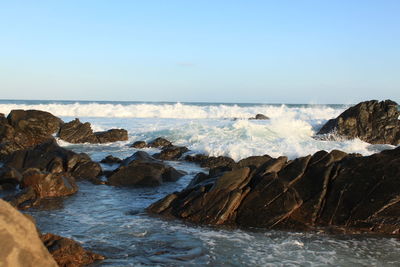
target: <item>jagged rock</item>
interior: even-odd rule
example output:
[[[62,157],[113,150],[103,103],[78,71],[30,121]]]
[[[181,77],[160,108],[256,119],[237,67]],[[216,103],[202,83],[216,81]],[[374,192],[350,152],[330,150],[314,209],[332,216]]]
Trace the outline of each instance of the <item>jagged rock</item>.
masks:
[[[148,146],[146,142],[144,141],[137,141],[133,143],[130,147],[141,149],[142,148],[146,148]]]
[[[270,118],[262,114],[256,114],[256,116],[252,118],[249,118],[249,120],[269,120]]]
[[[153,158],[146,153],[142,151],[136,153],[132,156],[122,162],[121,166],[111,174],[108,178],[108,184],[116,186],[157,186],[166,181],[175,181],[185,174]]]
[[[100,163],[109,164],[119,164],[123,161],[120,158],[112,156],[113,155],[108,155],[108,156],[100,161]]]
[[[17,150],[29,148],[53,138],[52,134],[57,133],[63,122],[58,118],[47,112],[36,110],[12,110],[6,119],[1,116],[0,123],[0,157],[3,158]]]
[[[120,141],[124,141],[128,140],[128,132],[124,129],[109,129],[111,130],[100,132],[95,132],[94,134],[97,138],[99,143],[106,143]]]
[[[128,140],[128,134],[126,130],[122,129],[112,129],[107,131],[101,132],[93,132],[93,131],[89,122],[81,123],[79,119],[76,118],[75,120],[69,122],[62,125],[58,134],[59,138],[70,143],[105,143],[110,142],[123,141]]]
[[[177,160],[182,157],[183,154],[189,151],[190,150],[186,147],[180,146],[175,146],[171,145],[171,146],[164,147],[160,153],[158,153],[154,154],[154,157],[158,159],[165,160]]]
[[[33,222],[6,202],[0,199],[0,266],[8,266],[19,267],[32,266],[54,267],[58,266],[40,239],[36,227]]]
[[[170,146],[172,145],[172,143],[166,139],[162,138],[163,137],[159,137],[157,138],[152,141],[148,143],[148,147],[152,147],[154,148]]]
[[[88,155],[83,153],[79,154],[61,147],[54,140],[50,140],[31,149],[17,151],[10,155],[5,162],[5,166],[14,168],[21,173],[30,168],[36,168],[42,171],[45,171],[53,173],[67,172],[72,174],[76,179],[87,179],[89,180],[98,176],[101,172],[101,168],[99,164],[92,161]]]
[[[105,257],[101,255],[86,250],[77,242],[71,239],[59,236],[54,234],[49,233],[41,236],[42,241],[55,260],[59,266],[74,267],[88,265],[96,261],[105,259]]]
[[[0,189],[9,190],[15,189],[22,179],[22,174],[18,172],[18,171],[11,167],[4,167],[0,168]]]
[[[253,163],[248,159],[246,164],[254,167],[236,167],[231,171],[222,172],[214,176],[210,175],[200,174],[194,178],[187,188],[180,192],[176,192],[153,204],[148,208],[149,212],[169,217],[176,217],[197,223],[234,225],[244,227],[258,227],[271,229],[306,230],[323,227],[344,229],[350,233],[365,232],[400,235],[400,147],[369,156],[362,157],[335,150],[331,152],[320,151],[311,156],[302,157],[288,162],[286,157],[266,160],[263,164]]]
[[[234,160],[228,157],[220,156],[216,157],[208,156],[201,154],[200,154],[192,156],[193,155],[187,155],[185,158],[186,161],[193,162],[200,164],[201,167],[207,168],[226,167],[231,167],[235,165],[236,164]]]
[[[333,134],[347,138],[359,138],[364,141],[375,144],[385,144],[400,145],[400,121],[399,119],[400,113],[397,108],[398,104],[390,100],[387,100],[379,102],[375,100],[368,101],[362,102],[346,110],[335,119],[330,120],[319,130],[318,135],[327,134]]]

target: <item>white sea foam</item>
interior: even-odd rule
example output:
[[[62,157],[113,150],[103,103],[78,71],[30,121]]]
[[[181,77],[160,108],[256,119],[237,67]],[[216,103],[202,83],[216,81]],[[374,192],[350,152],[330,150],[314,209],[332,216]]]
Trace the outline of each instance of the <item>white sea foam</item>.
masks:
[[[47,111],[57,116],[66,117],[103,117],[126,118],[188,118],[192,119],[221,118],[226,119],[254,117],[256,114],[261,113],[273,118],[279,117],[283,114],[301,119],[326,120],[338,115],[338,110],[330,107],[322,106],[290,107],[283,105],[253,105],[249,106],[231,105],[198,105],[177,103],[173,104],[131,104],[127,105],[117,104],[89,103],[77,103],[70,104],[62,104],[58,103],[46,104],[18,104],[6,103],[0,104],[0,113],[8,114],[12,109],[35,109]]]

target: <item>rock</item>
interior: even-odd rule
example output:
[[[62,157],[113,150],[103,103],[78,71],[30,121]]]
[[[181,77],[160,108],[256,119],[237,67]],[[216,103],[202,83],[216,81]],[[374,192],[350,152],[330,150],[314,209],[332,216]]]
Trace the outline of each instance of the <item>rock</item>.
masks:
[[[161,137],[159,137],[157,138],[152,141],[148,143],[148,147],[159,148],[157,147],[162,147],[171,146],[172,144],[171,142]]]
[[[105,259],[105,257],[101,255],[86,250],[77,242],[71,239],[49,233],[41,236],[42,241],[55,260],[59,266],[66,266],[71,267],[88,265],[96,261]]]
[[[112,156],[113,155],[108,155],[108,156],[100,161],[100,163],[109,164],[119,164],[123,161],[120,158]]]
[[[99,164],[92,161],[88,155],[83,153],[79,154],[61,147],[53,139],[30,149],[20,150],[15,152],[8,156],[5,162],[5,166],[14,168],[21,173],[30,168],[36,168],[42,171],[57,173],[65,172],[69,173],[77,179],[85,179],[89,180],[101,175],[101,168]]]
[[[17,150],[29,148],[49,140],[53,139],[52,134],[57,133],[63,122],[58,118],[47,112],[35,110],[12,110],[6,119],[1,116],[0,123],[0,158],[3,158]]]
[[[124,141],[128,140],[128,134],[127,130],[123,129],[109,129],[111,130],[100,132],[95,132],[94,134],[97,138],[99,143],[106,143],[120,141]]]
[[[101,132],[93,132],[90,123],[86,122],[87,123],[81,123],[79,119],[76,118],[75,120],[69,122],[62,125],[58,134],[59,138],[70,143],[90,143],[94,144],[99,143],[104,143],[128,140],[128,134],[126,130],[122,129],[112,129],[107,131]]]
[[[136,148],[139,149],[145,148],[147,147],[147,143],[144,141],[137,141],[133,143],[130,147]]]
[[[270,118],[262,114],[255,114],[257,115],[253,118],[249,118],[249,120],[269,120]]]
[[[154,156],[155,158],[163,160],[177,160],[182,157],[183,154],[189,151],[190,150],[186,147],[180,146],[175,146],[171,145],[171,146],[164,147],[160,153],[156,153]]]
[[[210,157],[205,155],[199,154],[194,156],[190,155],[186,156],[185,159],[186,161],[193,162],[200,164],[201,167],[208,168],[213,169],[211,168],[224,167],[231,167],[235,165],[236,164],[234,160],[228,157],[221,156],[215,157]]]
[[[128,159],[131,160],[124,160],[120,168],[114,171],[108,179],[108,184],[116,186],[157,186],[161,184],[166,181],[175,181],[185,174],[151,157],[145,152],[141,151],[136,153]]]
[[[359,138],[364,141],[374,144],[385,144],[400,145],[400,122],[399,118],[400,114],[397,107],[397,103],[387,100],[379,102],[375,100],[362,102],[346,110],[335,119],[329,120],[319,131],[316,135],[329,134],[333,134],[347,138]]]
[[[171,194],[151,205],[147,211],[169,217],[174,217],[202,224],[222,224],[243,227],[255,227],[259,228],[293,230],[328,229],[342,229],[350,233],[363,232],[396,235],[400,235],[400,165],[400,147],[369,156],[361,157],[335,150],[331,152],[320,151],[311,156],[302,157],[288,162],[285,156],[276,159],[265,157],[265,162],[256,165],[249,160],[242,161],[253,167],[241,167],[236,165],[233,170],[211,175],[200,174],[182,191]]]
[[[54,267],[58,266],[40,239],[35,225],[26,217],[10,205],[1,199],[0,201],[0,266],[9,266],[18,267],[33,266]]]
[[[0,169],[0,189],[6,190],[10,190],[15,189],[22,179],[22,174],[18,172],[18,171],[11,167],[3,167],[1,168]]]

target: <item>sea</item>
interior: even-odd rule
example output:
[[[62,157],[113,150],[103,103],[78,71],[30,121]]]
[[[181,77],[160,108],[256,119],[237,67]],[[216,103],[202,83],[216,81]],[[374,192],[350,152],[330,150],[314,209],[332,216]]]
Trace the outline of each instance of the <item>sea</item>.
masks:
[[[345,235],[313,232],[274,231],[262,229],[236,229],[221,227],[195,225],[178,220],[167,219],[147,214],[145,208],[168,194],[183,189],[197,173],[209,171],[195,164],[182,161],[169,161],[165,163],[188,173],[178,181],[167,183],[155,188],[131,188],[96,185],[86,182],[78,182],[79,190],[75,195],[63,198],[45,200],[42,206],[26,211],[34,217],[40,230],[72,238],[93,251],[106,256],[106,260],[96,263],[92,266],[400,266],[400,239],[395,237],[363,235]],[[50,112],[67,122],[76,118],[83,122],[90,122],[94,131],[101,131],[113,128],[128,129],[129,141],[104,144],[71,144],[58,139],[59,145],[77,152],[86,152],[96,162],[110,155],[121,158],[127,157],[138,151],[128,145],[139,140],[150,141],[157,137],[164,137],[177,145],[189,147],[189,154],[205,154],[213,156],[228,156],[236,160],[256,155],[286,156],[290,159],[315,153],[320,150],[330,151],[336,149],[351,153],[369,155],[387,149],[394,149],[392,145],[372,145],[358,139],[346,140],[333,136],[329,141],[314,137],[324,123],[340,114],[351,105],[347,104],[328,105],[306,104],[222,103],[146,102],[13,100],[0,100],[0,112],[6,115],[13,109],[36,109]],[[265,114],[270,120],[248,120],[257,114]],[[154,148],[145,148],[146,152],[153,154],[160,151]],[[103,169],[111,170],[117,167],[102,164]]]

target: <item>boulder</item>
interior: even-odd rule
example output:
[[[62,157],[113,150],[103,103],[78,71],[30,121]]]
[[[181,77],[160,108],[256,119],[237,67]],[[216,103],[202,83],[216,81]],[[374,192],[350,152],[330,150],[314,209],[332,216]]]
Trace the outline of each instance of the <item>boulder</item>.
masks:
[[[358,138],[366,142],[374,144],[385,144],[400,145],[400,122],[399,118],[400,114],[397,103],[390,100],[387,100],[379,102],[375,100],[368,101],[362,102],[348,109],[338,116],[337,118],[329,120],[319,131],[316,135],[328,134],[332,134],[349,139]]]
[[[226,167],[230,168],[236,164],[234,160],[228,157],[222,156],[214,157],[201,154],[196,154],[198,155],[187,155],[185,158],[186,161],[193,162],[199,164],[201,167],[208,168]]]
[[[182,157],[183,154],[189,151],[190,150],[186,147],[180,146],[176,146],[170,145],[172,146],[167,146],[163,148],[161,152],[159,153],[154,154],[154,157],[158,159],[165,160],[177,160]]]
[[[231,170],[212,175],[198,174],[185,190],[171,194],[151,205],[147,210],[151,213],[159,214],[168,217],[180,218],[194,223],[224,225],[273,229],[296,230],[328,229],[342,229],[350,233],[363,232],[396,235],[400,235],[400,147],[368,156],[362,157],[335,150],[331,152],[322,151],[290,161],[285,157],[271,158],[263,163],[256,165],[249,160],[247,164],[253,167],[236,166]]]
[[[262,114],[256,114],[256,116],[251,118],[248,119],[250,120],[269,120],[270,118]]]
[[[6,119],[3,117],[0,118],[0,158],[3,158],[15,151],[32,147],[49,140],[53,139],[53,134],[57,133],[60,127],[63,123],[62,120],[47,112],[36,110],[12,110]]]
[[[131,147],[139,149],[146,148],[148,146],[146,142],[144,141],[137,141],[133,143],[130,147]]]
[[[54,267],[58,266],[40,239],[34,223],[14,208],[9,204],[2,200],[0,200],[0,266],[5,266],[22,267],[29,266],[33,267],[40,266],[46,267],[49,266]]]
[[[79,119],[76,118],[75,120],[69,122],[62,125],[58,134],[59,138],[70,143],[90,143],[94,144],[99,143],[104,143],[128,140],[128,134],[126,130],[122,129],[112,129],[107,131],[99,132],[93,132],[93,131],[89,122],[81,123]]]
[[[10,190],[15,189],[22,179],[22,174],[13,168],[11,167],[4,167],[0,168],[0,189],[6,190]]]
[[[123,161],[120,158],[112,156],[113,155],[108,155],[108,156],[100,161],[100,163],[107,164],[119,164]]]
[[[161,147],[171,146],[172,144],[171,142],[164,138],[160,137],[157,138],[148,143],[148,147],[158,148]]]
[[[59,266],[66,266],[71,267],[88,265],[93,263],[96,261],[105,259],[105,257],[101,255],[86,250],[77,242],[71,239],[59,236],[54,234],[49,233],[41,236],[41,240],[53,257]]]
[[[175,181],[185,174],[184,173],[173,168],[153,158],[146,153],[142,151],[136,153],[132,156],[122,162],[121,166],[113,172],[108,178],[108,184],[116,186],[156,186],[160,185],[164,182],[169,181]]]

